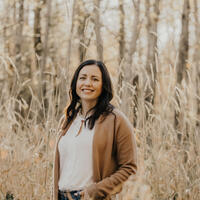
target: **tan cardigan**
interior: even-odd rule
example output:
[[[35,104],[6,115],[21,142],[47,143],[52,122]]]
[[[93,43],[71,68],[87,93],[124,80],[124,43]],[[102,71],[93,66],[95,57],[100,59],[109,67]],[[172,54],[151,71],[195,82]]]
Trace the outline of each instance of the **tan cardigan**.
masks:
[[[123,183],[127,180],[129,176],[136,173],[137,166],[136,151],[136,145],[133,132],[133,128],[131,124],[124,114],[115,108],[112,113],[105,117],[101,116],[95,123],[95,129],[93,141],[93,179],[94,183],[85,189],[90,198],[95,200],[100,199],[104,199],[109,200],[111,195],[118,193],[121,189]],[[59,169],[59,163],[58,142],[61,136],[65,134],[70,125],[66,129],[61,131],[57,141],[55,153],[54,170],[53,180],[54,182],[53,195],[53,199],[56,200],[58,199],[58,191]]]

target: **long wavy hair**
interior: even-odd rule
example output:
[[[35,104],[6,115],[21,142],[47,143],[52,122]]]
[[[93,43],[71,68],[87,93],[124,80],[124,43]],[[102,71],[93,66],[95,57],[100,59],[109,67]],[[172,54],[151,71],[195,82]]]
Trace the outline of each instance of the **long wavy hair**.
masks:
[[[112,112],[114,107],[110,102],[113,97],[113,91],[110,76],[106,67],[104,63],[100,61],[92,60],[86,60],[79,65],[74,74],[71,82],[70,95],[71,100],[69,105],[65,109],[65,122],[63,126],[63,129],[65,129],[67,125],[71,122],[80,110],[81,108],[81,104],[80,97],[77,95],[76,90],[76,86],[79,73],[83,67],[87,66],[88,65],[96,65],[100,70],[102,74],[102,91],[99,97],[98,98],[96,105],[87,112],[87,115],[90,111],[92,114],[88,117],[87,117],[85,121],[85,125],[87,125],[89,129],[93,129],[96,120],[98,119],[100,115],[104,115],[105,116]]]

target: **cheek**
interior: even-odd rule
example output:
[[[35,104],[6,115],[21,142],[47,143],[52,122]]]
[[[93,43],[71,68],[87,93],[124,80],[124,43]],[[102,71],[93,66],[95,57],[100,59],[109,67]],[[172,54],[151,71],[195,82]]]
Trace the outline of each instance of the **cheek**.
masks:
[[[77,89],[80,88],[81,84],[81,81],[79,80],[77,80],[76,87]]]
[[[80,89],[80,84],[81,83],[77,82],[76,87],[76,92],[77,94],[80,90],[79,87]]]

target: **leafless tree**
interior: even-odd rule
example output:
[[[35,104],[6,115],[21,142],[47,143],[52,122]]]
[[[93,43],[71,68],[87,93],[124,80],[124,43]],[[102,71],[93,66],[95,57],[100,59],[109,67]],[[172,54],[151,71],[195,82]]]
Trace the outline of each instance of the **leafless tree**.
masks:
[[[131,43],[130,41],[129,49],[127,53],[127,57],[126,60],[127,58],[128,67],[133,67],[132,64],[132,58],[134,54],[136,51],[137,44],[137,40],[139,36],[140,30],[140,0],[132,0],[133,4],[134,16],[134,20],[132,30]],[[128,72],[127,77],[128,75],[129,74],[129,77],[128,79],[130,80],[130,73],[129,73]],[[131,76],[132,78],[132,75]]]
[[[194,59],[195,63],[195,67],[196,83],[196,93],[198,97],[197,98],[197,119],[198,119],[196,124],[198,128],[200,125],[200,120],[199,122],[200,116],[200,66],[199,68],[200,64],[200,23],[198,15],[199,10],[198,9],[198,1],[196,0],[194,0],[194,9],[195,27],[195,38],[196,42],[195,49]]]
[[[125,20],[124,4],[124,0],[119,0],[119,4],[120,18],[120,22],[119,37],[119,63],[121,62],[124,57],[125,49],[125,24],[124,26]]]
[[[76,15],[78,19],[78,37],[80,41],[79,42],[79,52],[80,62],[82,62],[85,58],[88,46],[90,42],[90,39],[87,39],[85,35],[85,32],[87,28],[87,22],[89,18],[90,15],[87,12],[85,8],[85,4],[84,1],[79,1],[79,3],[77,5],[77,15]]]
[[[188,60],[189,44],[189,21],[190,5],[189,0],[184,0],[183,10],[182,17],[182,28],[179,45],[179,54],[177,66],[177,83],[180,84],[181,84],[181,82],[185,76],[187,60]]]
[[[157,31],[157,24],[159,19],[159,15],[160,11],[159,10],[159,6],[160,0],[159,0],[152,1],[145,1],[146,6],[147,26],[147,43],[148,41],[147,50],[147,56],[146,69],[148,74],[149,80],[147,81],[149,81],[145,96],[147,103],[154,104],[154,100],[156,89],[156,84],[157,74],[156,65],[157,45],[157,40],[158,36]]]
[[[76,13],[76,6],[78,1],[76,0],[74,0],[73,5],[72,12],[71,23],[68,24],[70,24],[69,33],[69,37],[67,45],[67,51],[66,62],[66,66],[68,72],[69,68],[71,60],[72,43],[72,40],[71,39],[73,35],[74,27],[74,21]]]
[[[96,41],[97,55],[97,59],[102,60],[103,60],[103,41],[101,35],[101,29],[100,14],[100,0],[94,0],[94,15],[95,29]]]
[[[21,56],[22,52],[22,47],[21,49],[22,45],[23,39],[22,39],[24,19],[24,0],[19,0],[18,3],[19,3],[18,14],[18,18],[17,22],[18,20],[16,31],[16,42],[15,47],[16,61],[16,65],[19,70],[22,71],[21,60],[22,54]]]
[[[48,49],[49,31],[50,27],[51,11],[51,5],[52,1],[50,0],[48,0],[46,3],[46,8],[47,6],[45,20],[46,21],[45,26],[45,30],[43,46],[42,59],[41,65],[40,82],[41,92],[41,96],[44,97],[43,100],[44,109],[47,113],[48,105],[48,97],[46,95],[47,88],[46,81],[45,72],[44,74],[46,67],[46,62],[48,54]]]
[[[42,53],[42,47],[41,30],[41,12],[43,1],[40,1],[36,3],[36,6],[34,12],[34,42],[35,58],[36,59],[35,62],[36,68],[38,71],[39,67],[39,63],[41,59]]]
[[[118,94],[121,99],[122,96],[122,84],[124,77],[124,73],[123,62],[125,51],[125,24],[124,26],[125,22],[125,16],[124,9],[123,0],[119,0],[119,5],[120,17],[120,21],[119,38],[119,65],[120,65],[119,67],[120,69],[118,77]]]
[[[189,48],[189,21],[190,5],[189,0],[184,0],[182,16],[182,27],[180,39],[179,44],[179,53],[178,62],[176,67],[177,71],[177,86],[180,87],[181,85],[181,83],[186,74],[186,66],[188,58]],[[180,127],[180,118],[179,120],[180,114],[178,110],[176,110],[175,113],[175,126],[178,130]],[[180,106],[180,104],[178,96],[178,89],[176,92],[175,98],[176,97],[177,104]]]
[[[49,31],[50,27],[51,11],[51,2],[53,1],[49,0],[46,3],[46,7],[47,7],[45,20],[46,20],[45,26],[44,43],[42,59],[42,63],[41,67],[42,69],[42,73],[45,69],[46,63],[48,51],[48,47]],[[43,80],[43,78],[45,77],[41,76]]]
[[[132,1],[133,3],[134,19],[133,25],[131,30],[132,34],[131,36],[131,40],[129,44],[126,44],[127,51],[125,53],[125,37],[124,24],[125,14],[123,8],[123,3],[124,2],[120,1],[120,8],[119,6],[121,18],[120,16],[121,22],[120,29],[120,33],[119,33],[121,37],[119,46],[120,48],[120,59],[124,58],[124,60],[121,64],[121,70],[119,74],[118,83],[118,92],[121,99],[122,97],[122,103],[123,101],[122,107],[123,111],[127,113],[128,111],[126,106],[130,97],[126,96],[128,94],[132,94],[132,93],[129,88],[122,83],[127,83],[131,85],[135,88],[135,91],[131,98],[133,102],[133,120],[136,126],[137,114],[136,115],[137,106],[137,96],[138,96],[137,92],[139,82],[138,75],[134,74],[133,57],[134,53],[136,52],[137,40],[139,36],[140,28],[140,0],[137,1]]]

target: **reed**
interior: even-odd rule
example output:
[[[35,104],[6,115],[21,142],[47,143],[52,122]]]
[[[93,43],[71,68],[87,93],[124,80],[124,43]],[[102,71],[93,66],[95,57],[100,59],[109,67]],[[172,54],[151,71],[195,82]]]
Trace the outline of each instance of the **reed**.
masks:
[[[156,94],[154,106],[145,101],[145,90],[147,77],[145,77],[143,69],[138,70],[139,80],[139,84],[138,91],[124,80],[122,90],[128,93],[123,93],[128,99],[128,103],[124,107],[130,112],[126,113],[132,122],[136,119],[137,121],[134,128],[138,149],[138,171],[137,176],[128,179],[118,199],[129,200],[198,200],[200,196],[200,136],[200,131],[197,125],[198,119],[196,106],[197,96],[192,76],[180,86],[176,86],[175,81],[175,73],[171,66],[168,66],[166,72],[160,73],[156,83]],[[0,199],[50,199],[52,182],[53,151],[59,122],[67,97],[62,84],[66,81],[64,73],[60,73],[56,79],[52,74],[47,80],[47,92],[45,97],[48,101],[48,108],[46,112],[43,102],[45,101],[43,96],[40,100],[36,93],[38,85],[30,81],[22,82],[19,76],[16,81],[15,91],[11,94],[8,84],[1,85],[2,93],[0,100],[0,173]],[[174,111],[179,111],[181,117],[180,128],[176,129],[174,125]],[[29,105],[26,100],[18,97],[25,89],[30,95]],[[115,104],[122,108],[123,101],[115,94]],[[137,94],[137,103],[133,102],[132,97]],[[137,107],[135,114],[133,107]],[[149,112],[148,118],[144,115]],[[176,92],[179,103],[175,97]],[[54,82],[59,80],[56,86]],[[134,114],[137,118],[132,118]],[[117,88],[116,83],[113,87]]]

